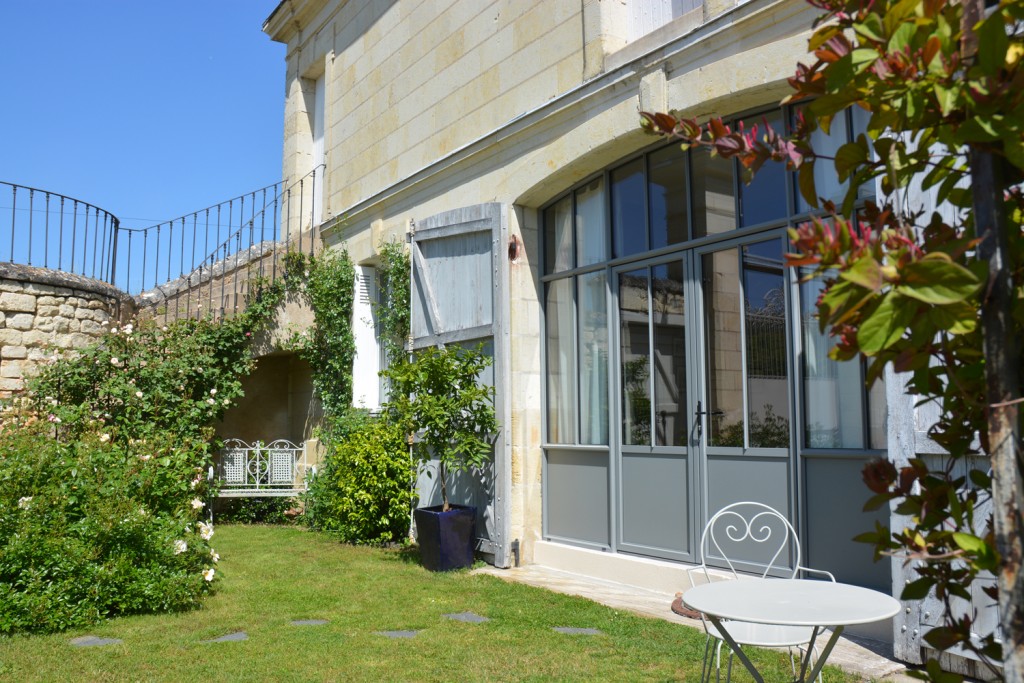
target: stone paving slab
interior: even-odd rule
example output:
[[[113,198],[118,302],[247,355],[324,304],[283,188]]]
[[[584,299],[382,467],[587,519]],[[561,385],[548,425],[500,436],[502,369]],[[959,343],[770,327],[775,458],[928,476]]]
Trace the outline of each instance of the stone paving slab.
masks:
[[[69,641],[73,646],[80,647],[86,647],[103,646],[122,643],[123,639],[109,638],[103,638],[90,635],[73,638]]]
[[[202,641],[200,642],[204,643],[227,642],[238,642],[248,640],[247,632],[241,631],[239,632],[231,633],[214,639]]]
[[[289,623],[294,626],[311,626],[324,625],[328,623],[328,620],[318,619],[307,619],[305,620],[294,620]]]
[[[500,569],[490,566],[471,570],[475,573],[488,574],[504,580],[545,588],[556,592],[583,597],[610,607],[672,622],[703,630],[703,622],[675,614],[669,608],[675,596],[638,587],[577,574],[538,565],[529,565],[511,569]],[[906,666],[892,659],[892,644],[841,637],[828,659],[828,663],[867,680],[907,681]],[[819,638],[828,638],[827,632]]]
[[[396,631],[382,631],[376,632],[377,635],[381,635],[390,638],[398,639],[405,638],[414,638],[418,633],[418,631],[412,630],[400,630]]]
[[[447,614],[442,615],[446,618],[453,620],[470,623],[481,623],[489,621],[491,619],[469,612],[465,612],[461,613]]]
[[[552,630],[560,633],[574,635],[602,635],[601,631],[595,628],[564,627],[553,627]]]

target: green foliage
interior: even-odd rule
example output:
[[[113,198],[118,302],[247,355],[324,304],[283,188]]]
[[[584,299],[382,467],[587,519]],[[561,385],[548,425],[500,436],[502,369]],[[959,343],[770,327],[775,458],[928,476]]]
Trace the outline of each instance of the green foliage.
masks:
[[[398,242],[390,242],[380,245],[380,262],[377,269],[378,285],[382,300],[377,307],[377,319],[382,343],[387,360],[405,358],[405,348],[410,329],[410,277],[411,273],[409,258],[403,245]]]
[[[315,528],[337,533],[344,542],[378,544],[401,541],[407,537],[410,523],[409,513],[413,498],[412,488],[414,472],[405,435],[399,427],[384,419],[364,418],[359,425],[351,425],[344,437],[337,440],[321,463],[306,498],[307,507],[306,514]]]
[[[199,520],[204,508],[206,481],[203,474],[209,462],[206,445],[166,432],[128,441],[110,439],[105,424],[57,405],[52,409],[78,421],[74,439],[56,438],[65,428],[53,412],[43,414],[7,407],[0,423],[0,632],[60,630],[90,624],[112,615],[194,608],[212,589],[216,557],[208,542],[214,530]]]
[[[332,428],[332,421],[344,416],[350,409],[352,400],[352,369],[355,358],[355,349],[351,322],[355,292],[355,269],[346,251],[325,250],[319,256],[307,258],[294,252],[286,256],[286,276],[290,287],[298,287],[298,276],[302,272],[301,292],[314,312],[314,324],[307,330],[293,337],[294,350],[311,365],[313,386],[323,406],[328,434]]]
[[[254,288],[246,312],[223,322],[185,320],[161,327],[150,321],[113,327],[97,344],[51,362],[31,384],[28,396],[0,412],[0,632],[58,630],[89,624],[110,615],[194,608],[213,587],[215,553],[207,543],[214,529],[201,520],[209,493],[205,474],[211,464],[212,423],[241,395],[241,377],[252,368],[249,340],[265,326],[283,293],[280,287]]]
[[[413,450],[418,459],[425,464],[433,457],[439,459],[439,475],[444,509],[448,509],[446,472],[463,471],[470,467],[481,468],[490,460],[492,439],[499,428],[493,407],[494,387],[479,384],[479,375],[492,361],[479,347],[474,350],[451,345],[442,349],[430,347],[417,351],[411,361],[394,364],[382,374],[391,381],[391,398],[384,408],[406,434],[419,434]]]

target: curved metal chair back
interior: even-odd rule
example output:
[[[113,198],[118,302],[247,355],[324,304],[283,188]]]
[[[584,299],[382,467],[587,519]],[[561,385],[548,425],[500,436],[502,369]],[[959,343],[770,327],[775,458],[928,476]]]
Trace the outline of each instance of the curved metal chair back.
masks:
[[[794,527],[780,512],[765,504],[751,501],[744,501],[728,505],[713,515],[706,525],[701,537],[702,566],[707,575],[707,558],[714,549],[714,559],[723,559],[734,578],[738,578],[736,563],[742,560],[735,554],[741,550],[754,550],[758,556],[756,566],[764,566],[758,572],[763,579],[770,575],[793,579],[800,569],[801,552],[799,540]],[[746,565],[751,563],[742,559]]]

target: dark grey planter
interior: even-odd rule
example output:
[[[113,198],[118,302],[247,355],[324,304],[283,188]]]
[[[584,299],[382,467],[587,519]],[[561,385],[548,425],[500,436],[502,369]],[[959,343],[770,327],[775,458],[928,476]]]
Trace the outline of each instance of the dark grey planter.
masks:
[[[475,543],[475,526],[476,508],[471,506],[451,505],[449,511],[443,513],[441,505],[424,508],[418,508],[414,511],[421,562],[426,569],[433,571],[445,571],[472,566]]]

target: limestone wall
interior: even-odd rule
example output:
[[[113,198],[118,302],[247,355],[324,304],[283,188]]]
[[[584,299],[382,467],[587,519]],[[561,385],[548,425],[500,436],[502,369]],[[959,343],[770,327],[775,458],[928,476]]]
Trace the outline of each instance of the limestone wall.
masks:
[[[0,398],[5,398],[24,390],[25,379],[36,374],[40,365],[56,351],[81,348],[94,342],[113,323],[128,319],[134,312],[134,305],[129,297],[110,285],[84,277],[38,268],[13,264],[0,264]]]

